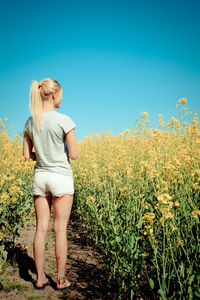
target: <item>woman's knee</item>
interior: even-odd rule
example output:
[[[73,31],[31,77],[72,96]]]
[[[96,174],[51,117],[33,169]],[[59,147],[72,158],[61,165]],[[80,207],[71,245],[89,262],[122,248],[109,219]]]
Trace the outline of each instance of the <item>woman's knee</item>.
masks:
[[[36,225],[36,231],[41,232],[39,233],[47,234],[49,227],[49,223],[45,222],[41,223],[40,223]]]
[[[64,233],[65,234],[67,230],[67,224],[66,220],[65,222],[61,221],[63,222],[60,222],[56,220],[54,222],[54,229],[55,235]]]

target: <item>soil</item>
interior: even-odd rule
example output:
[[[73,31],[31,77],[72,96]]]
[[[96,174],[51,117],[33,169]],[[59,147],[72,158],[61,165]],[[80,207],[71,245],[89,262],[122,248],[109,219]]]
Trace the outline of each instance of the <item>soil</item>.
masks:
[[[20,229],[20,237],[16,237],[15,247],[12,248],[7,245],[8,255],[8,261],[4,268],[4,272],[1,277],[5,278],[0,287],[0,299],[18,300],[27,299],[31,300],[36,299],[95,299],[116,299],[117,297],[113,287],[107,286],[107,275],[103,265],[103,259],[93,242],[84,235],[81,226],[81,222],[76,217],[70,216],[67,232],[68,248],[68,252],[66,268],[66,277],[67,279],[76,281],[76,286],[69,290],[65,291],[56,291],[56,284],[57,277],[56,268],[56,263],[54,249],[55,241],[53,227],[53,212],[52,215],[46,241],[45,262],[45,273],[52,283],[43,290],[35,290],[33,285],[36,279],[36,272],[33,255],[33,241],[35,230],[35,218],[28,224]],[[10,287],[6,291],[5,284]]]

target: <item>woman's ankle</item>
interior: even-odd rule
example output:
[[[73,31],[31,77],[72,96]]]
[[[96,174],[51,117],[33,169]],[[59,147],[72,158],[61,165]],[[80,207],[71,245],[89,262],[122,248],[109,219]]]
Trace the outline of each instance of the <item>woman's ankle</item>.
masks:
[[[38,276],[37,277],[37,281],[42,281],[46,279],[47,279],[45,272],[44,274],[42,274]]]
[[[63,284],[65,281],[65,277],[63,274],[62,276],[58,276],[57,281],[58,284]]]

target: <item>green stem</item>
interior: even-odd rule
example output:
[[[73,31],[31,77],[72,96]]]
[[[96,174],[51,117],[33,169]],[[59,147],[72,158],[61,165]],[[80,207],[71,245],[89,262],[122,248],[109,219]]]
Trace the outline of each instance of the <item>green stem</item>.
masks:
[[[174,258],[172,247],[171,242],[169,236],[167,236],[168,242],[169,240],[170,249],[172,257],[173,263],[177,276],[181,290],[182,293],[183,291],[181,281],[177,270]],[[167,227],[166,230],[167,232]]]
[[[162,257],[163,263],[163,273],[165,279],[165,235],[164,224],[162,224],[163,226],[163,253]]]
[[[156,263],[157,278],[158,278],[159,285],[160,289],[162,287],[161,284],[160,279],[159,268],[157,258],[157,253],[155,244],[153,243],[153,239],[151,242],[151,238],[149,239],[153,250],[154,250],[154,255]]]

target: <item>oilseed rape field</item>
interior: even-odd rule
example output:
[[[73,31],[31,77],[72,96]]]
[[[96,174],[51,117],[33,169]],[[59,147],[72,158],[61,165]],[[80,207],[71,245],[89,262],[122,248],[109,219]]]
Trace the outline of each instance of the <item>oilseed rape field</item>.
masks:
[[[153,299],[200,299],[200,125],[197,111],[188,112],[187,99],[183,98],[178,100],[176,107],[179,113],[179,118],[172,118],[165,123],[162,115],[158,115],[158,129],[150,128],[150,123],[147,112],[141,113],[135,128],[125,130],[117,136],[113,136],[111,131],[101,134],[94,133],[77,142],[79,155],[77,161],[71,161],[74,179],[75,190],[73,207],[82,222],[82,229],[94,243],[102,254],[108,274],[108,282],[115,282],[122,295],[127,294],[130,300],[139,297],[138,290],[147,289]],[[18,136],[11,142],[8,136],[6,128],[7,120],[2,120],[0,135],[0,158],[1,162],[0,191],[0,267],[6,262],[6,252],[3,245],[8,238],[14,240],[20,226],[29,221],[29,216],[33,209],[33,202],[31,194],[31,186],[33,175],[34,162],[24,160],[22,156],[22,139]]]

